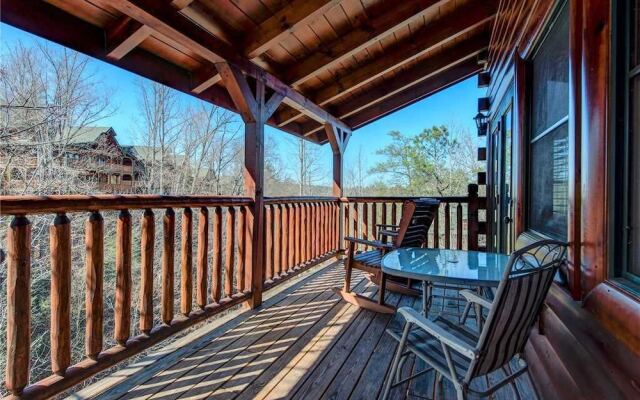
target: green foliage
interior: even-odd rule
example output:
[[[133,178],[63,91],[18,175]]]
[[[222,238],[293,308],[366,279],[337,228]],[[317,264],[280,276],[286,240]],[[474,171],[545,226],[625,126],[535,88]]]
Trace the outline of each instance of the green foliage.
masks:
[[[393,142],[376,152],[380,155],[385,156],[385,160],[377,163],[369,172],[383,175],[386,185],[381,181],[373,185],[380,190],[391,191],[396,194],[413,195],[434,195],[441,196],[462,194],[466,193],[466,185],[472,181],[474,175],[478,170],[478,166],[474,159],[474,147],[470,140],[460,140],[452,135],[446,126],[434,126],[414,136],[407,136],[398,131],[390,131],[389,135]]]

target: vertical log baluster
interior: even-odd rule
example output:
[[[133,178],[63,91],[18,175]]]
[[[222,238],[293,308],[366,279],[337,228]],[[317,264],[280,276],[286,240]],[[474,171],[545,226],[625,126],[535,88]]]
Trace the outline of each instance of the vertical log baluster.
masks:
[[[312,217],[312,208],[311,204],[307,204],[306,211],[306,221],[305,225],[306,235],[307,239],[305,244],[307,257],[307,261],[313,260],[312,247],[313,240]]]
[[[127,209],[120,211],[117,219],[116,228],[116,284],[114,338],[120,345],[125,346],[127,341],[130,336],[131,324],[131,243],[131,232],[132,228],[131,219],[131,215]]]
[[[388,220],[387,217],[387,203],[384,203],[383,201],[381,209],[382,207],[381,214],[382,212],[381,224],[386,225]]]
[[[321,223],[320,204],[318,203],[314,203],[315,228],[316,234],[314,243],[315,247],[314,258],[317,259],[320,255],[320,245],[322,238],[322,231],[320,223]]]
[[[221,298],[222,284],[222,211],[220,207],[214,207],[213,226],[213,237],[212,274],[212,292],[211,294],[214,302],[219,303]]]
[[[394,201],[391,205],[391,224],[393,225],[397,225],[397,203],[395,202]]]
[[[274,235],[273,258],[273,266],[274,276],[279,277],[281,271],[280,267],[281,263],[281,244],[282,240],[281,225],[281,207],[278,205],[274,205]]]
[[[226,228],[225,257],[225,293],[226,297],[231,298],[233,295],[233,282],[234,278],[233,275],[235,252],[235,207],[229,207],[227,211]]]
[[[265,208],[265,275],[265,281],[271,281],[273,277],[273,224],[272,205],[266,205]]]
[[[162,307],[161,314],[162,320],[165,324],[170,325],[174,315],[174,282],[175,230],[175,214],[173,208],[167,208],[163,218],[163,240],[162,263]]]
[[[295,244],[296,246],[295,235],[296,214],[295,210],[298,206],[295,204],[291,204],[289,212],[289,246],[288,253],[289,257],[288,262],[288,267],[287,271],[293,270],[295,263]]]
[[[303,207],[304,203],[299,204],[295,206],[295,220],[294,227],[295,231],[294,238],[295,242],[294,251],[294,264],[297,268],[301,262],[301,249],[302,245],[301,240],[301,232],[303,227],[301,225],[301,216],[303,211]]]
[[[444,228],[445,232],[445,247],[446,249],[450,249],[450,228],[451,230],[450,223],[450,204],[446,203],[444,208],[445,226]]]
[[[103,300],[104,252],[104,224],[102,216],[98,211],[94,211],[90,215],[85,224],[85,241],[86,253],[85,264],[86,268],[85,283],[85,301],[86,315],[85,338],[85,354],[91,359],[96,359],[102,349],[103,341]]]
[[[71,361],[71,338],[70,313],[71,279],[71,230],[70,221],[65,213],[58,213],[49,229],[50,239],[51,287],[51,325],[50,329],[51,345],[51,364],[52,370],[55,374],[63,376]]]
[[[254,220],[254,214],[253,207],[244,206],[243,209],[246,215],[245,222],[245,228],[244,233],[245,245],[244,280],[245,278],[244,291],[247,292],[252,291],[253,258],[254,245],[256,245],[253,238]],[[264,269],[264,258],[263,256],[262,267]],[[262,274],[263,278],[264,274]]]
[[[377,204],[374,202],[372,202],[371,207],[371,219],[372,235],[372,239],[376,240],[380,239],[384,239],[379,237],[377,223]]]
[[[344,236],[351,236],[350,233],[351,230],[350,225],[350,204],[350,202],[343,203],[344,210],[343,219]],[[350,242],[347,241],[342,238],[339,238],[344,241],[343,242],[343,249],[347,249],[349,245]]]
[[[352,218],[353,216],[353,237],[358,237],[358,233],[359,229],[358,225],[359,223],[359,216],[358,203],[354,202],[353,207],[353,213]],[[356,251],[360,247],[357,243],[356,245]]]
[[[326,204],[327,203],[324,202],[320,203],[321,219],[322,228],[321,230],[322,234],[321,249],[321,254],[325,254],[327,250],[327,219]]]
[[[25,215],[18,215],[13,218],[7,233],[7,329],[6,343],[7,347],[5,384],[8,391],[16,396],[20,395],[29,380],[29,371],[31,336],[30,328],[31,318],[31,295],[30,291],[31,265],[30,249],[31,245],[31,224]]]
[[[197,258],[196,283],[196,301],[199,308],[203,310],[207,303],[208,264],[209,225],[208,210],[206,207],[201,207],[200,210],[198,224],[198,235]]]
[[[240,215],[238,219],[237,236],[237,249],[236,272],[236,286],[239,293],[245,292],[245,268],[246,254],[245,250],[246,240],[246,219],[247,213],[245,207],[240,207]]]
[[[193,221],[191,208],[186,207],[183,212],[182,219],[181,250],[181,298],[180,311],[183,315],[188,317],[192,308],[192,288],[193,284],[192,269],[192,227]]]
[[[369,217],[368,212],[369,204],[365,202],[366,203],[363,203],[362,215],[363,223],[363,229],[362,227],[363,236],[362,234],[363,239],[368,240],[369,238]],[[368,250],[368,246],[365,246],[365,250]]]
[[[463,244],[463,236],[462,231],[463,233],[462,208],[462,204],[458,202],[456,209],[456,216],[457,230],[456,234],[457,242],[457,249],[461,251]]]
[[[304,203],[302,204],[301,221],[300,219],[301,228],[301,258],[303,262],[307,262],[310,258],[309,256],[307,244],[310,239],[307,234],[308,230],[306,229],[308,222],[308,217],[307,213],[308,209],[308,204]]]
[[[439,211],[440,209],[439,204],[435,211],[435,214],[433,222],[434,242],[434,248],[439,248],[439,234],[440,236],[439,225],[440,213]]]
[[[141,224],[141,268],[140,275],[141,279],[140,288],[140,305],[139,328],[142,333],[149,334],[153,326],[153,264],[155,240],[155,228],[154,215],[152,209],[146,209],[142,217]]]
[[[281,277],[286,275],[288,259],[289,245],[289,221],[289,208],[286,204],[282,204],[282,221],[281,225],[282,235],[281,258],[281,262],[279,266],[279,273]]]

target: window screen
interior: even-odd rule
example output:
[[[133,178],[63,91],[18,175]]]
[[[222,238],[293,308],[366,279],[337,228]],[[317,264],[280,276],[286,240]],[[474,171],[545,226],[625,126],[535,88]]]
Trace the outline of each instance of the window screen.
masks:
[[[531,127],[529,147],[529,207],[528,224],[529,228],[549,236],[560,239],[566,239],[567,232],[568,184],[568,113],[569,97],[568,63],[569,47],[568,12],[565,4],[532,60]]]

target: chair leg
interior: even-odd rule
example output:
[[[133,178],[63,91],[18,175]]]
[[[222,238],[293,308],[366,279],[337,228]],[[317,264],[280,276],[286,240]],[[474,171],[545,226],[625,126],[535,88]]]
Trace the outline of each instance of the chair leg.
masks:
[[[355,248],[353,242],[349,242],[348,252],[347,257],[345,264],[345,275],[344,292],[349,293],[350,291],[351,280],[352,268],[353,256]]]
[[[380,281],[380,286],[378,303],[381,305],[385,304],[384,298],[385,298],[386,283],[387,277],[386,279],[386,274],[383,273],[385,272],[380,271],[381,276]]]
[[[388,399],[393,382],[394,378],[396,375],[408,336],[411,329],[412,324],[407,322],[404,327],[403,333],[400,341],[397,347],[395,355],[383,389],[383,394],[380,400],[384,400]]]

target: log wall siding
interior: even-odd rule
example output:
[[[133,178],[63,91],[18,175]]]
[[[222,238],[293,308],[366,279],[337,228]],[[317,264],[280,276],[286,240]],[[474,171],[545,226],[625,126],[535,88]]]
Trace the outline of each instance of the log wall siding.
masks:
[[[609,157],[609,139],[620,133],[613,131],[611,107],[611,43],[613,30],[612,9],[616,3],[609,0],[566,0],[569,11],[569,171],[569,208],[568,241],[569,287],[553,286],[541,319],[540,329],[532,335],[526,353],[535,382],[545,382],[537,388],[541,394],[570,399],[569,392],[585,398],[639,398],[640,376],[636,367],[640,358],[640,333],[637,322],[640,317],[640,298],[619,285],[610,274],[608,224],[614,219],[610,212],[608,193],[608,172],[613,166]],[[491,75],[491,85],[488,90],[492,106],[497,106],[510,83],[515,83],[513,149],[514,200],[516,211],[515,230],[517,235],[531,236],[526,225],[527,134],[532,51],[546,30],[555,6],[562,3],[551,0],[525,0],[518,2],[501,0],[491,42],[488,70]]]
[[[47,200],[37,197],[3,197],[1,215],[13,217],[7,237],[8,259],[8,306],[6,386],[12,394],[45,399],[59,393],[181,331],[230,307],[250,301],[252,296],[249,259],[254,246],[251,240],[252,199],[241,197],[83,196],[52,196]],[[341,254],[340,224],[347,223],[345,233],[366,232],[373,239],[376,234],[376,221],[398,222],[403,198],[282,197],[264,199],[264,227],[263,238],[265,251],[263,289],[267,290],[313,265]],[[31,227],[29,216],[53,213],[54,218],[49,231],[52,272],[51,331],[51,353],[52,375],[38,382],[29,382],[30,334],[30,281]],[[85,286],[86,325],[85,330],[85,359],[71,365],[69,312],[71,253],[70,248],[71,220],[88,213],[84,228],[86,281]],[[118,212],[115,222],[115,255],[116,287],[103,288],[105,247],[105,220],[100,212]],[[455,210],[462,210],[462,219],[451,227],[452,243],[467,244],[467,197],[440,198],[444,205],[451,204],[452,220],[456,220]],[[115,347],[105,347],[103,338],[105,290],[115,294],[114,331]],[[153,297],[153,275],[160,275],[159,300]],[[178,316],[173,314],[176,290],[179,294]],[[135,281],[131,270],[139,265],[139,282]],[[133,218],[140,220],[139,231],[133,232]],[[176,232],[176,213],[181,219],[180,232]],[[340,208],[345,209],[344,220],[340,219]],[[179,289],[174,290],[174,282],[179,277]],[[174,260],[177,256],[180,266],[176,268]],[[135,286],[140,291],[132,298]]]

